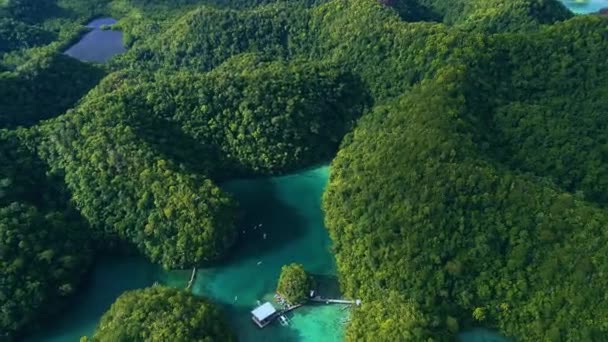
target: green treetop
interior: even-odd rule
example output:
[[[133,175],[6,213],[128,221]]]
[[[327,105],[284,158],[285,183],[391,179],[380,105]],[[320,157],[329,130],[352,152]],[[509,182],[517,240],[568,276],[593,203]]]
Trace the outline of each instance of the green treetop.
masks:
[[[305,302],[309,291],[313,286],[313,278],[306,272],[301,264],[292,263],[292,264],[283,266],[281,272],[277,288],[277,293],[284,297],[290,304],[301,304]]]
[[[120,296],[102,318],[93,337],[93,341],[220,341],[234,341],[234,337],[228,328],[223,316],[218,308],[204,299],[195,297],[190,293],[176,289],[159,286],[154,286],[146,289],[127,292]]]

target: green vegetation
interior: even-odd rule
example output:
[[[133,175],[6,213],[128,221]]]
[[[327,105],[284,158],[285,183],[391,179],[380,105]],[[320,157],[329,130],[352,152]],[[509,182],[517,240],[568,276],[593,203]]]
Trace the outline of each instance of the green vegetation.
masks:
[[[221,312],[215,305],[184,291],[158,286],[154,286],[146,289],[126,292],[118,298],[108,311],[104,314],[92,340],[102,342],[109,341],[176,341],[180,342],[193,341],[235,341],[234,335],[230,331]]]
[[[599,59],[606,47],[593,34],[586,39],[583,32],[605,32],[603,18],[576,18],[532,35],[501,35],[489,40],[485,49],[490,55],[481,54],[483,64],[464,60],[461,66],[442,70],[431,80],[424,81],[407,94],[365,116],[348,138],[333,164],[331,182],[325,197],[327,224],[334,240],[343,287],[349,295],[381,302],[384,291],[396,291],[412,302],[407,305],[422,311],[435,338],[441,338],[464,326],[482,325],[498,327],[503,333],[524,340],[602,340],[606,338],[606,304],[599,299],[608,281],[603,275],[607,267],[604,226],[608,219],[607,213],[597,205],[603,203],[603,178],[597,174],[605,164],[603,131],[599,113],[603,113],[600,94],[605,94],[604,62]],[[354,340],[367,333],[364,327],[355,320],[348,331]],[[568,92],[563,91],[582,79],[587,86]]]
[[[279,63],[261,64],[255,72],[239,71],[237,65],[256,65],[255,58],[245,56],[207,75],[183,73],[163,73],[147,79],[141,76],[131,79],[128,74],[116,74],[108,78],[76,108],[59,119],[41,126],[41,157],[62,174],[77,206],[95,229],[130,241],[153,260],[162,263],[166,268],[187,267],[219,258],[235,240],[235,206],[232,200],[218,189],[207,177],[224,173],[242,174],[275,173],[317,163],[330,158],[340,140],[363,109],[366,97],[351,75],[320,65],[301,64],[291,66]]]
[[[307,301],[310,290],[314,288],[314,282],[311,276],[306,272],[301,264],[291,263],[293,264],[282,266],[281,273],[279,278],[276,292],[288,301],[292,305],[305,303]]]
[[[0,18],[0,54],[3,53],[14,50],[34,47],[47,44],[54,40],[55,36],[50,32],[36,26],[26,24],[9,18]]]
[[[444,23],[468,30],[480,30],[488,33],[531,30],[536,29],[542,24],[550,24],[573,17],[563,4],[557,1],[539,0],[515,0],[506,2],[499,0],[476,1],[460,0],[420,0],[419,3],[443,18]]]
[[[118,237],[131,242],[154,261],[163,264],[166,268],[187,267],[218,258],[235,240],[233,201],[205,177],[180,170],[179,167],[156,152],[136,135],[133,128],[120,121],[120,113],[124,113],[124,97],[110,96],[92,96],[77,109],[68,113],[60,119],[41,127],[41,156],[60,174],[64,174],[67,186],[73,194],[72,198],[83,215],[95,230],[106,233],[110,237]]]
[[[295,44],[291,36],[295,34],[301,35],[305,24],[306,16],[301,15],[305,8],[282,5],[272,5],[245,11],[223,10],[207,7],[202,7],[188,13],[182,17],[159,37],[150,37],[141,44],[137,44],[125,57],[132,64],[140,64],[145,62],[154,67],[184,67],[197,70],[206,71],[220,64],[230,57],[240,53],[247,52],[265,53],[272,57],[286,56],[288,46]],[[296,7],[300,11],[293,11]]]
[[[600,275],[608,265],[601,260],[606,252],[602,227],[608,216],[600,209],[535,178],[512,172],[484,157],[470,137],[476,129],[466,122],[467,114],[459,84],[452,81],[459,76],[447,71],[436,82],[428,82],[392,105],[383,107],[366,117],[355,132],[350,144],[340,152],[332,170],[332,181],[325,199],[328,225],[336,245],[338,264],[343,275],[343,285],[348,294],[356,294],[371,301],[385,290],[399,291],[430,315],[431,326],[439,337],[450,329],[447,325],[449,317],[458,318],[459,325],[488,324],[497,326],[506,334],[539,341],[554,336],[567,336],[570,340],[601,339],[606,308],[596,301],[608,281]],[[577,292],[583,285],[588,290],[583,293]]]
[[[18,126],[30,126],[43,119],[50,118],[62,113],[73,105],[104,76],[104,72],[101,68],[80,62],[69,57],[48,50],[43,47],[31,53],[31,58],[13,71],[5,72],[0,72],[0,128],[10,128]]]
[[[0,339],[11,339],[18,331],[35,318],[44,317],[51,309],[62,304],[62,298],[73,293],[79,280],[91,260],[90,246],[86,226],[77,213],[68,204],[68,197],[58,180],[47,176],[44,171],[46,166],[29,150],[21,144],[22,132],[14,133],[0,130],[0,203],[0,269],[2,269],[2,280],[0,284]]]
[[[8,0],[8,4],[6,6],[6,10],[10,17],[28,22],[39,22],[47,18],[58,11],[56,0]]]
[[[137,248],[142,254],[168,268],[190,267],[221,259],[236,242],[239,205],[215,184],[234,177],[279,174],[329,160],[338,151],[324,205],[345,295],[365,302],[354,313],[346,335],[348,341],[449,340],[462,329],[483,325],[524,341],[555,340],[604,340],[608,339],[606,232],[608,200],[606,114],[608,19],[597,16],[574,17],[555,0],[329,0],[325,1],[201,0],[166,1],[162,0],[53,1],[11,0],[2,11],[0,22],[0,127],[14,129],[2,132],[0,178],[0,261],[12,272],[9,284],[0,284],[1,330],[13,334],[33,320],[36,308],[45,310],[71,291],[92,255],[72,256],[72,246],[118,239]],[[148,313],[159,302],[187,295],[159,288],[126,295],[101,323],[97,339],[164,339],[176,336],[196,340],[178,325],[157,331]],[[83,31],[80,24],[99,15],[116,15],[130,50],[103,69],[60,55],[63,48]],[[303,301],[310,287],[309,278],[300,266],[285,267],[277,291],[295,304]],[[134,317],[128,328],[113,327],[123,315]],[[33,279],[26,299],[19,283]],[[132,303],[143,301],[143,316]]]
[[[600,56],[607,51],[601,37],[608,33],[605,19],[594,16],[574,19],[566,23],[554,26],[541,33],[528,36],[510,36],[498,38],[491,44],[510,48],[499,52],[501,58],[509,58],[512,62],[504,69],[507,76],[494,87],[500,91],[491,125],[495,127],[499,138],[494,144],[497,150],[496,155],[511,167],[543,177],[548,177],[566,191],[584,196],[588,200],[604,205],[608,200],[608,181],[604,176],[607,167],[605,122],[602,117],[608,108],[604,100],[607,90],[608,76],[605,71],[606,63]],[[542,64],[545,60],[560,60],[555,62]],[[584,86],[577,85],[584,80]]]
[[[369,103],[369,97],[362,84],[355,76],[326,63],[298,62],[287,64],[278,62],[268,63],[260,61],[256,56],[245,55],[231,60],[207,75],[192,73],[164,73],[137,91],[146,96],[146,104],[149,108],[144,117],[133,120],[148,121],[140,131],[151,143],[161,142],[166,145],[176,135],[159,137],[158,125],[177,125],[189,142],[205,146],[214,146],[218,156],[207,169],[226,174],[228,169],[233,173],[246,174],[274,174],[329,160],[334,154],[341,139],[350,129]],[[195,149],[190,148],[193,154],[182,159],[193,161],[200,158]],[[150,122],[150,114],[156,118],[158,122]]]
[[[396,292],[392,292],[388,295],[382,297],[384,298],[369,302],[365,302],[351,314],[349,326],[346,332],[345,341],[408,341],[451,340],[446,336],[439,336],[432,334],[429,328],[430,322],[429,318],[416,309],[414,303],[408,303],[408,299],[404,296]]]

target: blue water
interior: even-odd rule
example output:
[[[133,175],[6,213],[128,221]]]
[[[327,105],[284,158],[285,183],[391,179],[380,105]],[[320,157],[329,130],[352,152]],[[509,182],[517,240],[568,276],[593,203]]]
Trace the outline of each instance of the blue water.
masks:
[[[251,320],[250,312],[256,305],[257,300],[270,300],[275,289],[281,266],[293,262],[302,263],[308,271],[324,276],[325,284],[323,292],[329,294],[335,279],[336,269],[335,262],[330,250],[330,239],[324,226],[321,208],[321,197],[328,180],[329,168],[326,166],[282,177],[277,177],[234,181],[224,185],[224,189],[234,194],[241,205],[246,223],[241,228],[242,239],[229,258],[215,267],[200,270],[192,289],[193,293],[207,297],[222,306],[228,315],[228,319],[240,342],[297,342],[340,342],[343,338],[343,321],[348,313],[341,305],[325,305],[304,307],[288,315],[292,323],[289,327],[283,327],[276,321],[264,329],[257,328]],[[68,305],[68,309],[37,334],[30,337],[28,341],[77,342],[81,336],[91,336],[99,319],[121,293],[127,290],[148,287],[156,282],[173,287],[184,288],[190,276],[190,271],[178,271],[166,272],[142,258],[123,258],[116,257],[101,259],[95,267],[90,281],[84,285],[84,290]],[[261,223],[263,227],[251,228]]]
[[[608,8],[608,0],[565,0],[561,0],[569,9],[575,13],[581,14],[594,13],[598,12],[601,8]]]
[[[102,30],[101,27],[105,25],[108,26],[115,24],[116,20],[112,18],[103,18],[94,20],[87,24],[87,28],[93,29],[83,36],[80,41],[65,51],[65,54],[85,62],[95,62],[102,63],[107,61],[115,55],[125,52],[126,50],[123,44],[123,35],[121,31],[107,30]]]
[[[462,342],[506,342],[510,340],[500,335],[494,331],[487,329],[481,328],[477,328],[464,332],[459,335],[459,341]]]
[[[232,181],[223,188],[234,194],[245,210],[244,225],[240,230],[243,242],[223,264],[211,268],[201,269],[192,289],[194,293],[203,295],[222,305],[227,313],[240,342],[280,342],[284,341],[327,342],[338,342],[343,340],[343,320],[347,314],[340,305],[307,306],[287,315],[292,323],[289,327],[283,327],[276,321],[264,329],[260,329],[251,322],[250,311],[257,306],[257,301],[263,302],[272,300],[282,265],[294,262],[301,263],[307,271],[323,277],[323,286],[318,290],[325,296],[336,295],[337,282],[335,261],[330,249],[331,242],[323,222],[323,214],[321,210],[321,198],[329,177],[329,167],[322,167],[287,176],[262,179]]]
[[[125,258],[111,257],[98,260],[90,278],[81,293],[76,296],[66,312],[58,317],[51,325],[45,328],[38,334],[27,339],[29,341],[67,342],[72,341],[78,341],[81,336],[90,335],[94,330],[99,319],[120,294],[125,291],[149,286],[163,279],[164,275],[160,267],[148,263],[145,259],[131,257]]]

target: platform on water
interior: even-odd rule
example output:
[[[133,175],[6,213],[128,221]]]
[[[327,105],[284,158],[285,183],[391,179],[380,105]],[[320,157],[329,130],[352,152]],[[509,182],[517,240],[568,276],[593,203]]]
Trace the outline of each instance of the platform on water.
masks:
[[[277,318],[281,317],[285,314],[302,306],[303,304],[291,305],[281,310],[277,310],[270,302],[266,302],[258,307],[251,311],[252,317],[253,322],[260,328],[264,328]]]
[[[310,297],[310,301],[314,302],[330,304],[346,304],[350,305],[354,304],[358,306],[361,304],[361,300],[357,299],[358,300],[353,300],[335,299],[325,298],[320,296],[316,296],[311,298]]]

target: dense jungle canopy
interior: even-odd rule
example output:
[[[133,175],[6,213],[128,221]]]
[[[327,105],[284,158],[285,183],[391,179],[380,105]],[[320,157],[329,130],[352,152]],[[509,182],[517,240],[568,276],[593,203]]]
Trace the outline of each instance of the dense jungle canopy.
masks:
[[[235,340],[226,323],[223,314],[215,305],[184,291],[160,286],[155,286],[147,289],[129,291],[120,296],[102,318],[92,340],[101,342],[128,341],[161,341],[192,342],[223,341],[230,342]]]
[[[522,341],[602,341],[608,339],[608,147],[606,120],[608,87],[608,18],[598,15],[575,16],[556,0],[45,0],[0,0],[0,338],[13,339],[57,309],[76,289],[97,253],[118,241],[169,269],[212,264],[228,255],[236,242],[239,204],[217,185],[234,177],[276,175],[332,160],[331,177],[323,204],[345,296],[363,299],[346,330],[347,341],[450,340],[461,330],[477,326],[492,328]],[[212,305],[176,290],[154,288],[125,294],[103,318],[96,339],[159,338],[179,333],[184,339],[229,338],[223,320]],[[91,19],[109,15],[118,18],[128,51],[103,65],[80,62],[61,53],[87,30],[82,25]],[[167,302],[181,307],[179,315],[206,322],[204,335],[177,319],[167,330],[157,331],[150,326],[158,317],[142,316],[135,309],[150,310]],[[118,316],[133,318],[127,330],[113,329]]]

